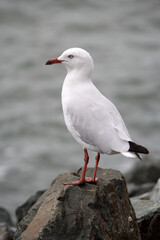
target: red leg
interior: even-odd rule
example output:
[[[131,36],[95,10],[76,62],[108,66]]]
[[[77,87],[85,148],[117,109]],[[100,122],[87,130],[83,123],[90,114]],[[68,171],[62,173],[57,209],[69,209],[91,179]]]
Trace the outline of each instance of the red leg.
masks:
[[[85,175],[87,167],[88,161],[89,163],[89,158],[88,154],[87,149],[84,149],[84,162],[83,171],[81,177],[82,178],[78,181],[71,182],[67,183],[62,184],[64,185],[83,185],[85,182]]]
[[[85,181],[89,183],[96,183],[98,180],[98,178],[96,178],[96,174],[99,161],[100,157],[100,153],[97,153],[96,157],[95,158],[96,162],[93,176],[92,178],[86,178]]]

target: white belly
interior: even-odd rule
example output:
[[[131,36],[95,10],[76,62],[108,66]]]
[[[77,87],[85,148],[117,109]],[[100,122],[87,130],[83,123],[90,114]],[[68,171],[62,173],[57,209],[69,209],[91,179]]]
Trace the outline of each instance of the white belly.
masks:
[[[74,127],[72,122],[71,117],[68,110],[69,106],[67,105],[69,105],[67,99],[63,99],[62,101],[62,105],[64,117],[65,123],[67,127],[68,130],[77,142],[82,145],[82,147],[92,151],[98,152],[102,153],[100,149],[97,147],[93,145],[91,145],[85,142],[81,139],[81,135],[80,134]]]
[[[111,102],[107,99],[91,84],[81,84],[81,86],[76,86],[76,89],[72,84],[72,87],[64,85],[62,91],[62,104],[65,122],[67,127],[69,131],[78,143],[80,143],[83,147],[96,152],[108,154],[113,154],[128,151],[129,146],[128,141],[129,138],[128,133],[121,117],[119,113]]]

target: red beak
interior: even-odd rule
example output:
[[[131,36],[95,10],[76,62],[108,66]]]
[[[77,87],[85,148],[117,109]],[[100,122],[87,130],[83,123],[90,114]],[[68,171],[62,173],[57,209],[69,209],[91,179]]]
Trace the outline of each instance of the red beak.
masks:
[[[53,58],[53,59],[48,60],[45,65],[49,65],[63,62],[63,60],[58,60],[57,58]]]

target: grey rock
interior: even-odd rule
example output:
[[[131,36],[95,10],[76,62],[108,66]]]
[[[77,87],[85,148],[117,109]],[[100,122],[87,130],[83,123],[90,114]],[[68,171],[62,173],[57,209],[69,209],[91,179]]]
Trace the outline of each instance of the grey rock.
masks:
[[[87,183],[83,186],[70,186],[72,185],[63,186],[64,182],[79,180],[82,171],[64,173],[58,176],[54,181],[51,187],[45,192],[41,196],[35,204],[31,208],[28,213],[19,224],[13,239],[18,240],[64,240],[132,240],[134,239],[139,240],[141,239],[133,208],[128,197],[125,180],[119,171],[109,170],[98,169],[99,182],[95,185]],[[93,169],[87,169],[87,175],[91,176],[93,173]]]
[[[155,184],[156,183],[146,183],[142,184],[128,183],[127,186],[129,197],[132,197],[139,196],[139,198],[144,199],[150,199],[151,191],[154,188]]]
[[[139,222],[146,219],[146,218],[150,217],[154,217],[156,215],[154,214],[160,213],[160,204],[152,201],[150,200],[143,200],[135,198],[132,198],[130,199],[136,214],[137,222]]]
[[[33,205],[39,198],[44,192],[44,190],[40,190],[42,191],[39,191],[32,196],[23,204],[16,209],[16,212],[17,222],[20,222],[27,214],[29,210]]]
[[[160,178],[159,178],[156,185],[155,186],[151,192],[151,197],[150,198],[151,200],[160,204]]]
[[[138,184],[151,183],[156,183],[160,175],[160,152],[158,151],[156,152],[148,154],[150,155],[145,156],[142,162],[136,162],[135,166],[127,173],[125,175],[127,182],[132,183]]]
[[[160,238],[160,204],[152,201],[150,200],[144,200],[140,199],[137,197],[133,198],[131,198],[131,202],[134,208],[136,215],[137,220],[141,235],[142,240],[159,240]]]
[[[6,209],[1,207],[0,208],[0,223],[3,222],[4,222],[11,226],[13,225],[10,215]]]
[[[13,239],[13,235],[15,230],[13,227],[12,221],[10,216],[7,210],[1,207],[0,208],[0,240],[11,240]]]

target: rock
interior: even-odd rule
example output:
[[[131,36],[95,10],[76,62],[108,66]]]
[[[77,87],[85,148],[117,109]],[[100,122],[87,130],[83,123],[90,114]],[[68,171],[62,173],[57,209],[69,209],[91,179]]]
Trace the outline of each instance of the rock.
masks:
[[[131,201],[135,211],[137,220],[141,235],[142,240],[159,240],[160,238],[160,204],[152,201],[150,200],[143,200],[136,197],[137,198],[131,198]]]
[[[13,238],[14,231],[15,229],[13,227],[12,221],[10,216],[6,209],[5,209],[1,207],[0,208],[0,240],[12,240]]]
[[[160,178],[159,178],[156,185],[155,186],[151,192],[151,197],[150,198],[151,200],[160,204]]]
[[[38,191],[35,195],[31,196],[25,203],[17,208],[16,211],[17,222],[20,222],[22,219],[23,218],[26,216],[29,210],[32,206],[39,198],[44,192],[44,190],[40,191]]]
[[[160,152],[158,151],[153,153],[151,153],[145,157],[144,158],[142,162],[142,163],[138,162],[137,161],[135,165],[125,176],[128,181],[126,182],[138,184],[136,185],[147,183],[156,183],[160,175]]]
[[[13,224],[10,216],[7,210],[1,207],[0,208],[0,223],[4,222],[8,224],[10,226],[14,225]]]
[[[160,211],[160,204],[152,201],[150,200],[143,200],[135,198],[132,198],[130,199],[136,214],[137,222],[138,222],[148,219],[149,217],[153,217],[158,213],[159,215]]]
[[[155,184],[156,183],[146,183],[137,185],[137,184],[132,183],[128,183],[127,186],[129,197],[133,197],[138,196],[141,198],[145,199],[149,199],[151,191],[154,188]]]
[[[96,185],[87,183],[83,186],[63,186],[63,183],[69,181],[74,181],[80,179],[81,171],[65,173],[58,176],[54,181],[50,188],[45,192],[41,196],[35,204],[31,208],[28,213],[19,224],[13,239],[17,240],[71,240],[126,240],[141,239],[133,208],[128,197],[125,180],[121,173],[114,170],[108,170],[98,169],[99,182]],[[91,176],[93,173],[93,169],[87,169],[87,175]]]
[[[139,226],[142,239],[143,240],[159,240],[160,238],[160,187],[160,178],[154,188],[152,187],[152,183],[141,184],[139,187],[139,192],[137,188],[137,190],[136,194],[134,192],[134,196],[135,195],[137,196],[130,199],[133,205],[136,215],[137,221]]]

